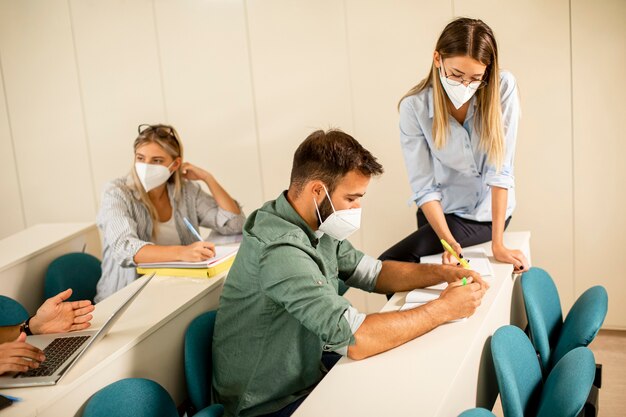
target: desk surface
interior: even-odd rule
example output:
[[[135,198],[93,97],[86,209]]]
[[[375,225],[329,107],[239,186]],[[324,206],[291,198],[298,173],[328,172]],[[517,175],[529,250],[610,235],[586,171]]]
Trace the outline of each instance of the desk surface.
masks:
[[[96,224],[92,223],[52,223],[38,224],[0,240],[0,271],[1,271],[23,261],[25,258],[35,256],[53,246],[61,244],[67,240],[85,232],[90,229],[96,229]]]
[[[510,322],[512,284],[512,265],[499,263],[491,258],[495,276],[488,279],[490,287],[476,313],[465,321],[445,324],[422,336],[394,349],[360,361],[355,361],[345,357],[339,361],[297,410],[294,416],[383,416],[387,415],[402,416],[414,415],[425,416],[453,416],[468,408],[474,407],[477,402],[476,384],[487,338],[500,326]],[[511,248],[519,248],[528,254],[530,232],[505,233],[505,244]],[[404,303],[406,293],[396,293],[381,311],[397,311]],[[483,247],[492,258],[491,245],[487,243],[476,247]]]
[[[0,412],[0,416],[74,415],[94,392],[112,382],[127,377],[146,377],[156,380],[166,387],[178,402],[186,389],[182,377],[183,368],[182,356],[183,340],[182,336],[190,321],[200,313],[217,307],[217,302],[225,274],[210,279],[198,278],[155,277],[112,328],[105,338],[91,348],[56,386],[1,390],[1,393],[22,398],[22,402],[17,403]],[[99,328],[105,320],[128,296],[131,289],[140,284],[140,279],[96,305],[92,328]]]

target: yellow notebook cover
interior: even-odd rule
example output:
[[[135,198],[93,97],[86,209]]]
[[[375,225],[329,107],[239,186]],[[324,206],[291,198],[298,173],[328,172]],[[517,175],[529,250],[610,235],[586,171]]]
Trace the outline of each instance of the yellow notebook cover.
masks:
[[[230,269],[236,256],[233,256],[216,265],[208,268],[147,268],[137,267],[136,270],[138,274],[148,274],[153,272],[157,275],[165,276],[186,277],[212,278]]]

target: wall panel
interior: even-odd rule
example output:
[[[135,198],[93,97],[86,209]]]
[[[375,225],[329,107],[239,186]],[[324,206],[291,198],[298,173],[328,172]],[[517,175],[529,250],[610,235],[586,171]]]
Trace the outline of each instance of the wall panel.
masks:
[[[3,197],[3,203],[0,207],[0,239],[22,230],[25,226],[24,221],[23,210],[17,174],[15,157],[8,116],[5,99],[4,85],[2,81],[1,64],[1,55],[0,58],[0,152],[2,156],[2,163],[0,163],[0,177],[2,180],[0,183],[0,193]]]
[[[176,126],[185,144],[186,160],[212,172],[225,188],[242,204],[247,214],[260,206],[263,200],[247,40],[244,1],[217,0],[184,2],[167,0],[156,2],[156,13],[166,105],[169,121]]]
[[[67,2],[58,0],[43,2],[36,1],[0,2],[0,49],[6,98],[10,118],[21,192],[23,199],[26,227],[41,222],[65,221],[72,222],[91,220],[95,214],[93,187],[84,128],[69,12]]]
[[[594,285],[604,285],[609,294],[609,311],[604,327],[626,329],[626,289],[623,283],[621,259],[624,251],[624,236],[626,232],[626,217],[623,210],[626,205],[626,170],[623,160],[626,153],[626,135],[622,124],[626,115],[626,106],[624,99],[623,69],[626,65],[626,3],[619,0],[607,0],[591,3],[576,0],[572,2],[572,52],[574,140],[575,249],[573,263],[575,267],[575,293],[577,297],[588,288]]]

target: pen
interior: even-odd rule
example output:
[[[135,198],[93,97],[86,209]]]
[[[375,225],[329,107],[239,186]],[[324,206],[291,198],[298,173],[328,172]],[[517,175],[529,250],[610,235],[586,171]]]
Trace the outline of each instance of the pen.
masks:
[[[466,269],[471,269],[469,263],[464,259],[459,257],[459,256],[447,242],[443,239],[440,240],[445,250],[447,251],[456,258],[461,265]]]
[[[193,226],[185,216],[183,219],[183,220],[186,226],[190,231],[198,240],[198,241],[202,241],[204,240],[199,233]]]
[[[10,400],[14,402],[19,402],[23,400],[21,398],[8,395],[4,394],[0,394],[1,395]]]

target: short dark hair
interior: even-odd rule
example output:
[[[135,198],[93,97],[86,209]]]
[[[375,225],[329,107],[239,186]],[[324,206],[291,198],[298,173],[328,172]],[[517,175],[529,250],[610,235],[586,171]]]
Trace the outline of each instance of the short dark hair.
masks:
[[[383,167],[372,154],[351,136],[338,129],[332,129],[327,131],[319,130],[312,133],[302,142],[294,153],[293,164],[291,174],[290,187],[298,194],[306,183],[313,180],[319,180],[325,183],[329,192],[333,191],[339,180],[349,172],[355,170],[366,176],[379,175],[383,173]]]

